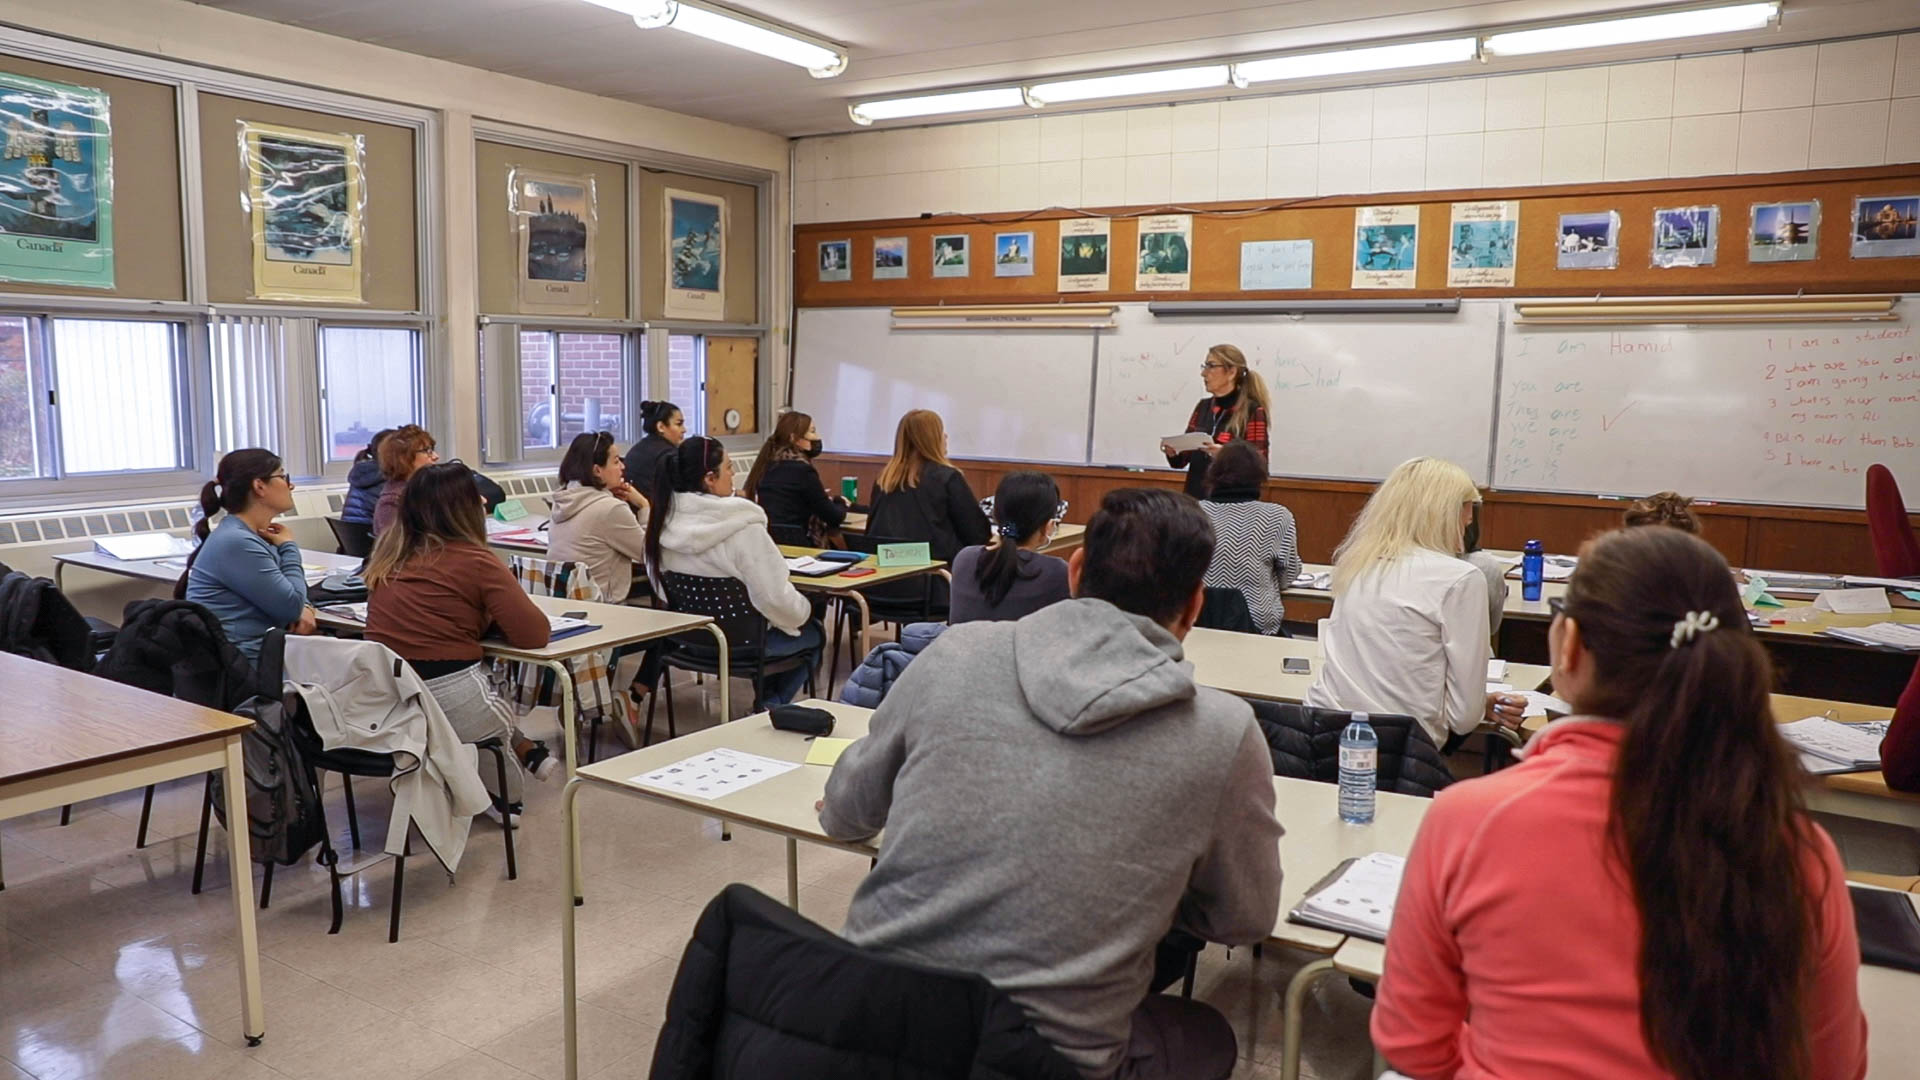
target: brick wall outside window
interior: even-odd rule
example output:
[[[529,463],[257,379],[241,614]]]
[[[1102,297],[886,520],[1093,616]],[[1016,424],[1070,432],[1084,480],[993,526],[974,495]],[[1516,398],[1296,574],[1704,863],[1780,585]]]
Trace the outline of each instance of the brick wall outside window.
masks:
[[[521,335],[521,412],[527,448],[564,447],[571,438],[587,429],[588,413],[597,409],[597,430],[611,430],[618,435],[624,433],[624,335],[608,333],[523,331]],[[560,390],[558,439],[553,438],[550,390],[556,377],[552,367],[557,342]]]

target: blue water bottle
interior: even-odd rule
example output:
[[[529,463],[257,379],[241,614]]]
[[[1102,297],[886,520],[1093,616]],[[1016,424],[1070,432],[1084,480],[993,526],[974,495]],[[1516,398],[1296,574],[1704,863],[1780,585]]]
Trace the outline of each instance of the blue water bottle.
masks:
[[[1339,813],[1342,821],[1351,824],[1371,824],[1374,818],[1375,810],[1379,740],[1366,713],[1355,712],[1342,733],[1339,746]]]
[[[1537,601],[1541,598],[1544,573],[1544,549],[1542,541],[1530,538],[1525,544],[1522,562],[1522,576],[1523,600],[1531,602]]]

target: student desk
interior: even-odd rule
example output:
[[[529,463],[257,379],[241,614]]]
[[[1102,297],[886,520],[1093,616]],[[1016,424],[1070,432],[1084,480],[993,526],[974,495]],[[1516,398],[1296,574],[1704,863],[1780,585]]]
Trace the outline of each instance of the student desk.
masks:
[[[253,725],[250,720],[108,680],[0,653],[0,749],[0,820],[200,773],[223,771],[231,890],[240,955],[243,1031],[249,1045],[259,1045],[265,1030],[254,907],[241,734]]]
[[[1039,550],[1062,557],[1084,543],[1085,525],[1064,523],[1059,526],[1054,538]],[[863,533],[867,530],[869,517],[866,513],[850,512],[840,527],[844,532]]]
[[[849,566],[872,568],[874,573],[850,578],[843,573],[815,577],[792,574],[789,579],[792,585],[802,592],[824,593],[855,604],[860,616],[860,646],[859,655],[862,659],[871,649],[872,617],[863,590],[922,575],[938,574],[952,580],[945,563],[937,560],[914,566],[880,568],[870,556],[866,561]],[[816,556],[826,549],[780,544],[779,551],[785,558]]]
[[[1247,698],[1288,703],[1301,703],[1317,675],[1322,656],[1321,642],[1313,639],[1283,638],[1194,627],[1184,641],[1185,656],[1194,666],[1196,682]],[[1536,690],[1547,681],[1552,671],[1543,665],[1509,663],[1506,682],[1516,690]],[[1281,666],[1287,658],[1306,658],[1312,667],[1307,674],[1284,673]]]
[[[121,560],[95,551],[89,550],[54,555],[56,587],[64,591],[64,573],[68,566],[80,567],[108,574],[172,585],[180,578],[182,571],[178,565],[171,566],[161,565],[164,560]],[[305,566],[322,568],[326,574],[349,573],[359,569],[362,559],[333,553],[301,549],[302,559]]]

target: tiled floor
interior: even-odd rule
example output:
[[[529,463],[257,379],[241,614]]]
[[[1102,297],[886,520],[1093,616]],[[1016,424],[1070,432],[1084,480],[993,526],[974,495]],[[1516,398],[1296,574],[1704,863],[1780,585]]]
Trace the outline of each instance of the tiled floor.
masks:
[[[478,821],[455,883],[423,855],[409,861],[400,943],[385,941],[392,869],[384,860],[352,880],[344,931],[329,937],[326,876],[308,867],[277,872],[270,909],[258,914],[269,1034],[257,1049],[244,1046],[224,858],[212,856],[204,894],[189,893],[201,784],[196,778],[162,787],[147,849],[133,848],[139,793],[76,806],[65,829],[54,811],[0,824],[6,888],[0,892],[0,1080],[79,1080],[89,1078],[232,1080],[517,1080],[561,1077],[559,907],[562,900],[556,785],[529,784],[528,813],[517,839],[520,879],[509,883],[497,826]],[[632,799],[590,791],[580,800],[588,903],[579,910],[582,1077],[616,1080],[645,1076],[679,954],[702,905],[726,882],[740,881],[784,897],[784,846],[778,838],[742,831],[723,844],[715,823]],[[1213,947],[1201,959],[1196,996],[1223,1010],[1239,1033],[1243,1078],[1278,1078],[1281,990],[1302,958]],[[1306,1016],[1306,1075],[1344,1080],[1368,1076],[1367,1003],[1340,979],[1320,979]],[[801,845],[801,911],[836,929],[867,866],[865,859]],[[374,780],[357,784],[364,839],[377,848],[389,799]],[[676,693],[689,727],[712,722],[700,719],[699,688],[684,686]],[[327,800],[339,850],[349,850],[338,788]]]

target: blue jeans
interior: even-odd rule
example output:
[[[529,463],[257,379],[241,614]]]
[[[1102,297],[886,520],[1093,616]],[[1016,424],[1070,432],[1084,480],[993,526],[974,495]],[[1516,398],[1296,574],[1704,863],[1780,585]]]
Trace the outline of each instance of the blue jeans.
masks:
[[[765,679],[760,707],[767,707],[790,703],[800,694],[824,644],[824,635],[819,622],[810,622],[803,626],[799,634],[791,635],[770,627],[765,644],[765,656],[770,661],[788,658],[802,654],[810,654],[809,662],[790,671],[768,675]]]

